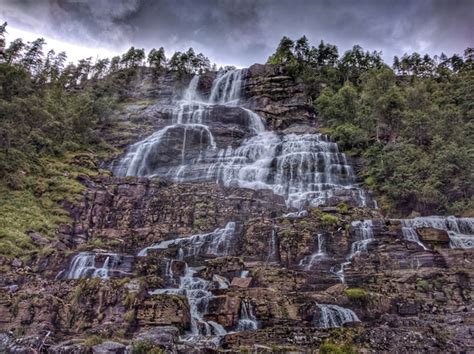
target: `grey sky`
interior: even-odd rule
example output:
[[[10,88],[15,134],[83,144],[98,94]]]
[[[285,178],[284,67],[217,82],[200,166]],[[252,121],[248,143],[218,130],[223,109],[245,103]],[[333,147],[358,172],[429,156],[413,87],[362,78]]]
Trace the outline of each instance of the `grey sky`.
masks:
[[[393,56],[407,52],[461,54],[466,47],[474,45],[474,0],[278,0],[110,0],[0,0],[0,20],[7,20],[10,26],[66,42],[88,47],[107,49],[112,52],[122,52],[131,46],[149,48],[164,46],[168,55],[176,50],[185,50],[190,47],[202,52],[219,64],[233,64],[239,66],[247,66],[257,62],[264,62],[274,50],[282,36],[286,35],[294,39],[306,34],[312,44],[317,45],[321,39],[338,46],[340,53],[359,43],[365,50],[382,50],[384,59],[391,64]]]

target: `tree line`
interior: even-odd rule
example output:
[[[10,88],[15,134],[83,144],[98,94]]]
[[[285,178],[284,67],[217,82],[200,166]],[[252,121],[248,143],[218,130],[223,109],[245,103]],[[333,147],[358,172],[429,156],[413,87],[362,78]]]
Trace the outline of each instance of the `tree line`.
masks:
[[[133,46],[120,56],[115,56],[111,58],[98,59],[93,62],[92,57],[79,60],[76,64],[67,62],[67,56],[65,52],[56,53],[53,49],[44,54],[45,39],[39,38],[34,41],[26,43],[20,38],[12,41],[9,46],[5,48],[3,55],[3,63],[20,67],[31,73],[32,77],[40,84],[59,80],[66,87],[83,86],[88,79],[97,80],[125,69],[135,69],[139,67],[149,65],[155,72],[168,71],[174,71],[180,74],[201,74],[210,70],[217,70],[217,66],[211,62],[203,53],[196,53],[192,47],[184,52],[176,52],[168,59],[162,46],[158,49],[152,48],[147,56],[145,50],[133,47]]]

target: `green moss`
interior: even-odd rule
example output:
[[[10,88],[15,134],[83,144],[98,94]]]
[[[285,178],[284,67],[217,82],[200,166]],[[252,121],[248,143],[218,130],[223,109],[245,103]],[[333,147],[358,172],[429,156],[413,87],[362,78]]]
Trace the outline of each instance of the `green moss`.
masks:
[[[362,299],[367,297],[367,291],[361,288],[349,288],[344,290],[345,295],[352,299]]]
[[[340,205],[339,203],[337,207],[339,211],[339,212],[343,213],[347,213],[349,210],[349,206],[345,203],[340,203]]]
[[[320,354],[356,354],[357,352],[356,348],[353,346],[349,344],[345,344],[341,345],[333,343],[327,342],[325,342],[320,346],[319,351]]]

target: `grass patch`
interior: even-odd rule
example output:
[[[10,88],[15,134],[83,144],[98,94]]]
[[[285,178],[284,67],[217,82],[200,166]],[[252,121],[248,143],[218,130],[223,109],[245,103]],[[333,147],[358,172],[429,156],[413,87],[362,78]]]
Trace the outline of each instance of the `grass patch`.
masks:
[[[38,250],[28,235],[28,231],[35,231],[47,238],[54,239],[55,231],[60,224],[72,222],[69,215],[61,204],[65,202],[74,204],[80,201],[85,187],[78,180],[79,175],[95,176],[100,172],[96,165],[97,158],[107,154],[106,150],[96,154],[89,152],[70,152],[57,157],[42,158],[38,160],[37,173],[27,173],[22,178],[22,188],[14,189],[3,181],[0,182],[0,256],[11,258],[22,257]]]

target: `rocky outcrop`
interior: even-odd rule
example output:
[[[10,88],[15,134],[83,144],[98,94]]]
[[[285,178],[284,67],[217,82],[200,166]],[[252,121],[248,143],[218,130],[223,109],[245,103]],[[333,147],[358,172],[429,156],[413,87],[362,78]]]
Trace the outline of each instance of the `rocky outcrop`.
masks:
[[[70,232],[69,245],[78,245],[95,239],[115,243],[114,250],[135,251],[167,238],[214,230],[218,227],[222,227],[229,221],[241,221],[279,213],[285,208],[283,199],[266,190],[255,191],[224,187],[215,183],[187,184],[156,182],[143,178],[129,178],[125,179],[104,177],[90,183],[90,187],[86,192],[84,202],[71,210],[76,220]]]
[[[304,85],[298,82],[286,72],[285,68],[281,66],[254,64],[247,70],[246,75],[245,85],[243,89],[247,106],[261,115],[265,118],[269,127],[274,130],[282,130],[287,129],[291,126],[305,126],[305,128],[300,128],[300,132],[308,132],[318,126],[314,109],[309,98],[306,94]]]

